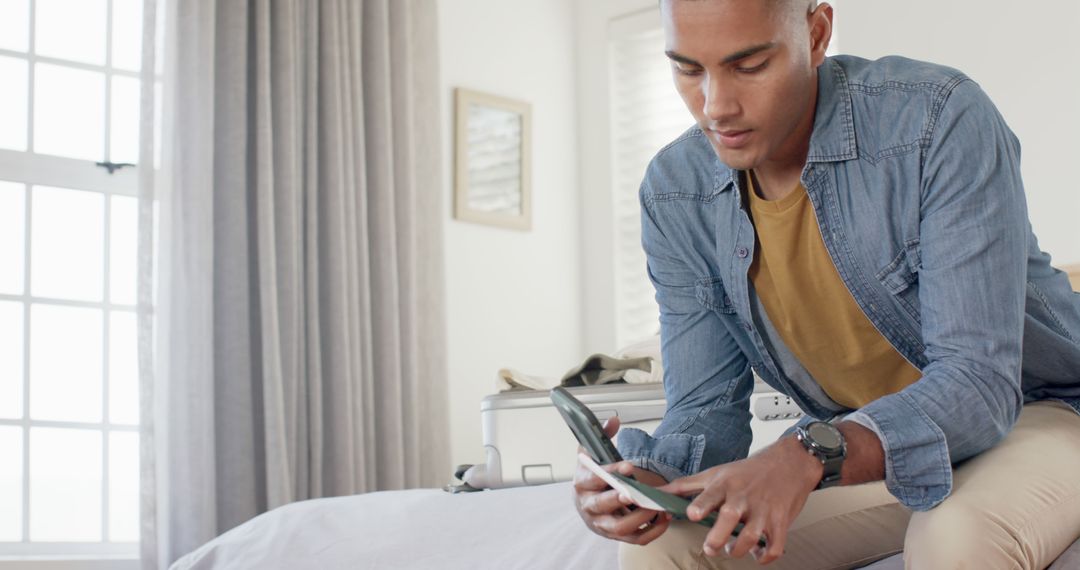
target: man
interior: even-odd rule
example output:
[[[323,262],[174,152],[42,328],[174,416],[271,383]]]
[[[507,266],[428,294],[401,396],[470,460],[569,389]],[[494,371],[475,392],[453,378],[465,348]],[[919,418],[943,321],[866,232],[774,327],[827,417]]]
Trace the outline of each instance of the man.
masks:
[[[662,0],[661,7],[675,84],[698,124],[657,154],[641,187],[643,242],[660,312],[668,411],[653,436],[629,428],[618,435],[625,462],[610,467],[682,496],[694,496],[689,516],[695,521],[714,511],[719,517],[712,529],[644,509],[627,510],[627,501],[582,468],[574,479],[578,511],[594,532],[620,541],[623,567],[745,568],[772,562],[777,569],[854,568],[903,550],[907,568],[1044,568],[1080,535],[1080,297],[1038,248],[1027,217],[1020,170],[1020,145],[982,89],[957,70],[899,58],[824,57],[831,35],[832,7],[807,0]],[[791,397],[809,414],[797,430],[747,459],[752,372]],[[728,539],[739,522],[746,525],[737,539]]]

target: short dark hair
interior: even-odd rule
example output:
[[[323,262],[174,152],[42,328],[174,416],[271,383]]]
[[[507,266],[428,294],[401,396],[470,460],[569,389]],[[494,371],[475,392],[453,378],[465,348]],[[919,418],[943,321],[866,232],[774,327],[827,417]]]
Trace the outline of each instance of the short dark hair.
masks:
[[[815,8],[818,0],[763,0],[775,6],[781,4],[796,5],[800,3],[806,5],[808,10]],[[707,1],[705,0],[682,0],[685,1]],[[663,4],[664,0],[659,0],[659,3]]]

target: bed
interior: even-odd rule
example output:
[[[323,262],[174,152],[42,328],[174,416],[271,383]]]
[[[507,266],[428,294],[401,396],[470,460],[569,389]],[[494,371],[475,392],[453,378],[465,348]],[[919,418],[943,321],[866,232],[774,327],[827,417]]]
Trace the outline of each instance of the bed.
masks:
[[[305,569],[464,569],[487,568],[512,569],[568,569],[613,570],[617,569],[617,543],[596,536],[583,525],[572,505],[570,482],[470,493],[451,494],[437,489],[377,492],[354,496],[304,501],[287,505],[259,516],[227,532],[176,562],[170,570]],[[1053,565],[1050,570],[1080,570],[1080,540]],[[864,567],[868,570],[902,570],[900,555]]]

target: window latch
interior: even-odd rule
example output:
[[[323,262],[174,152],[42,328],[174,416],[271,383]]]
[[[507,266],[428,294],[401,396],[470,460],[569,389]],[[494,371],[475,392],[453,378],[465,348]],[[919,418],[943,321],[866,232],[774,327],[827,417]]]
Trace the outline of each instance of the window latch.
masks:
[[[113,174],[117,170],[128,167],[134,167],[137,165],[130,163],[115,163],[106,161],[104,162],[97,162],[96,165],[102,167],[106,169],[110,175]]]

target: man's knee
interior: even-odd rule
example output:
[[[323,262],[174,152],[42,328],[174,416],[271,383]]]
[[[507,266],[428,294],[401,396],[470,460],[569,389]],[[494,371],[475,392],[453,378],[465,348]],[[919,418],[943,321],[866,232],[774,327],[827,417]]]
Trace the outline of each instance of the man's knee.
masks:
[[[685,521],[673,521],[667,531],[652,542],[644,546],[623,543],[619,543],[619,566],[621,570],[636,569],[683,569],[700,567],[701,548],[707,528]]]
[[[624,543],[619,543],[618,550],[619,570],[646,570],[650,568],[677,568],[668,555],[659,549],[648,546],[641,546]]]
[[[974,569],[978,568],[1035,569],[1029,549],[1019,541],[1017,531],[1009,527],[1009,523],[976,506],[947,500],[931,511],[916,513],[912,516],[906,536],[904,553],[905,567],[910,570],[928,569],[943,570]]]

